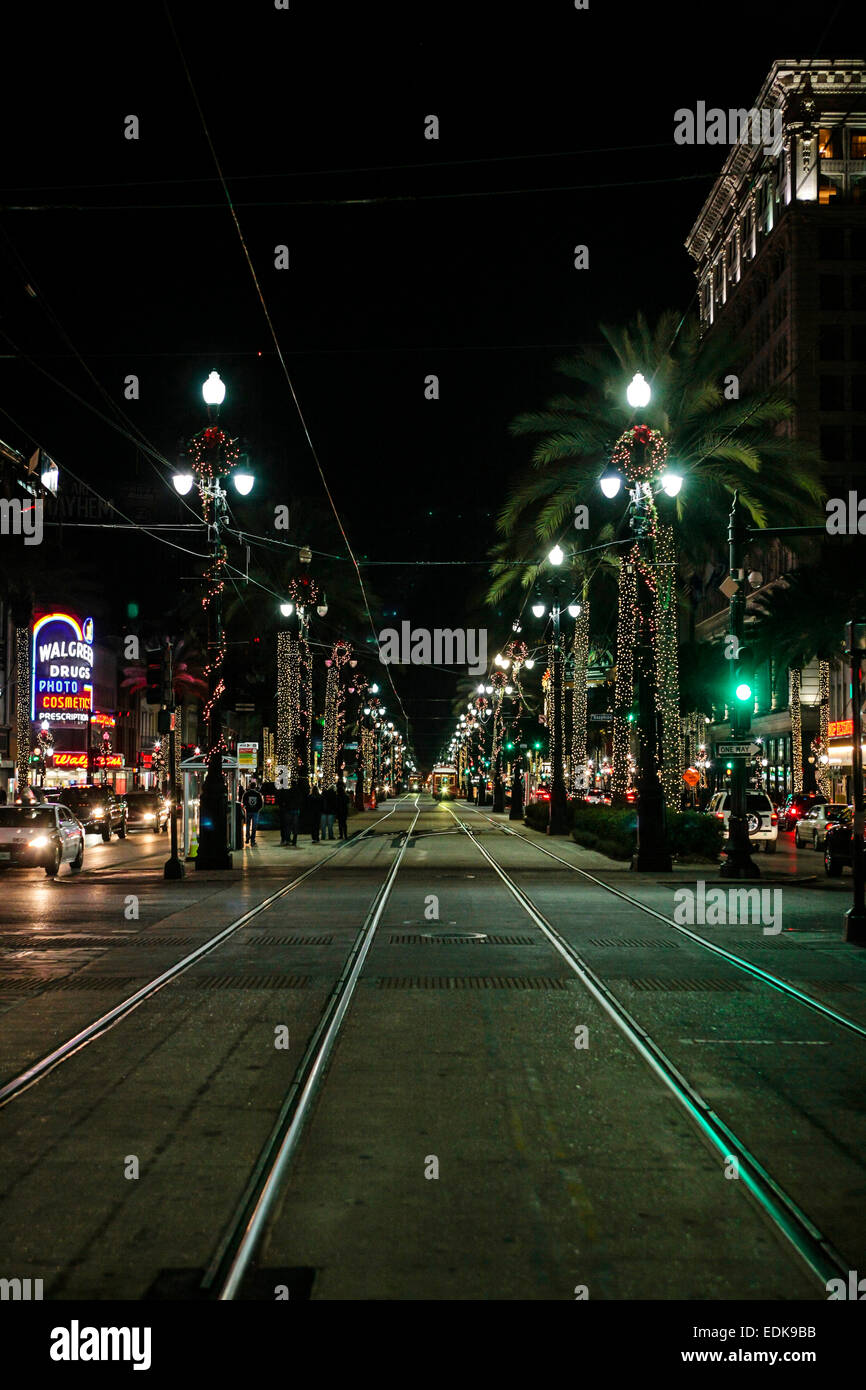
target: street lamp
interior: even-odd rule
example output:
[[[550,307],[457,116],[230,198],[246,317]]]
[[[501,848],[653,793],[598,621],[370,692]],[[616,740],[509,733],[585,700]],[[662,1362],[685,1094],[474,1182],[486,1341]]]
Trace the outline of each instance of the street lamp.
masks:
[[[224,384],[216,371],[212,371],[202,386],[203,399],[207,405],[219,407],[225,399],[226,389]]]
[[[626,393],[629,405],[635,408],[642,408],[649,404],[651,393],[650,387],[641,373],[636,373],[628,387]]]
[[[280,604],[280,611],[282,616],[286,618],[290,617],[294,610],[294,606],[292,602],[287,601]]]

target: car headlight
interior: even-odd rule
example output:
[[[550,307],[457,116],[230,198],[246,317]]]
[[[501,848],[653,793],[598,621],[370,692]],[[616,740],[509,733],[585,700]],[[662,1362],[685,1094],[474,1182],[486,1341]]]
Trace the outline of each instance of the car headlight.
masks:
[[[94,807],[93,815],[97,817],[104,815],[104,809],[102,806]]]
[[[147,821],[152,821],[155,817],[154,812],[149,812],[143,814],[143,819]]]
[[[43,834],[44,835],[39,835],[28,841],[28,847],[39,848],[44,847],[49,844],[50,841],[48,836]]]

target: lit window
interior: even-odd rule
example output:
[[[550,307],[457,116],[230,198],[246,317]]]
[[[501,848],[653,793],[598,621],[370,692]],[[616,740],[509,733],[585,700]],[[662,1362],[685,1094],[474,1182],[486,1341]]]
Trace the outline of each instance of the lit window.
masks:
[[[832,159],[837,157],[834,152],[835,148],[835,140],[836,132],[827,128],[821,128],[819,131],[819,137],[818,146],[820,159]]]
[[[850,155],[850,159],[866,159],[866,131],[859,131],[855,130],[851,132]]]

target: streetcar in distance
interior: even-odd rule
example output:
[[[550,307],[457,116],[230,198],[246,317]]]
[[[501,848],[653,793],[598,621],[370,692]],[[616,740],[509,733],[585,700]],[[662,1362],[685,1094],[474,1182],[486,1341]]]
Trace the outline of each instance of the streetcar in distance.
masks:
[[[455,799],[457,792],[457,768],[453,765],[437,765],[433,770],[431,776],[431,792],[434,799],[441,800]]]

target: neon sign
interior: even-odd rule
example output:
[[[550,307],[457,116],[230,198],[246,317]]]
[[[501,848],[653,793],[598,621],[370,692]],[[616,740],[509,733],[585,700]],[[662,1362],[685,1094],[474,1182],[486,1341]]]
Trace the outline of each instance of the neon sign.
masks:
[[[72,615],[61,611],[41,615],[34,624],[31,666],[31,716],[32,720],[68,724],[86,722],[93,703],[93,619],[88,617],[82,624]]]
[[[828,726],[828,738],[832,738],[853,737],[853,719],[844,719],[846,720],[829,721]]]

